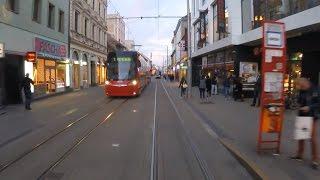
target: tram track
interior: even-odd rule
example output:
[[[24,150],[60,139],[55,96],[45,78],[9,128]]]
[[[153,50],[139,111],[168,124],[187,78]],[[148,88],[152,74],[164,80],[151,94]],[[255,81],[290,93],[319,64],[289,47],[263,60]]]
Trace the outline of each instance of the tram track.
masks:
[[[99,127],[107,122],[120,108],[122,106],[130,99],[126,99],[123,101],[112,110],[112,112],[107,115],[107,117],[100,121],[92,128],[88,131],[80,138],[76,141],[76,143],[69,148],[55,161],[49,165],[49,167],[44,170],[37,179],[37,180],[41,180],[46,179],[46,177],[48,174],[50,172],[56,167],[60,164],[80,146],[86,139],[90,137],[90,135],[96,131]]]
[[[194,141],[191,136],[189,130],[186,128],[185,123],[180,114],[176,106],[168,92],[162,81],[161,80],[161,84],[167,96],[169,101],[175,112],[179,120],[180,124],[182,128],[182,132],[184,133],[187,147],[188,148],[190,149],[201,171],[202,175],[205,180],[215,180],[214,176],[211,174],[208,168],[208,166],[205,159],[202,157],[204,157],[201,153],[199,149],[194,142]],[[153,180],[157,180],[158,178],[156,177],[155,179],[151,179]]]
[[[82,121],[95,113],[100,110],[106,105],[112,102],[115,99],[109,99],[107,102],[102,104],[97,107],[92,108],[89,112],[79,118],[76,119],[69,123],[65,126],[53,134],[46,138],[40,142],[34,145],[29,149],[20,154],[14,158],[13,159],[1,164],[0,162],[0,174],[15,164],[19,161],[23,159],[29,155],[33,152],[34,152],[38,149],[46,144],[50,141],[54,139],[59,135],[67,131],[76,125],[77,125]]]

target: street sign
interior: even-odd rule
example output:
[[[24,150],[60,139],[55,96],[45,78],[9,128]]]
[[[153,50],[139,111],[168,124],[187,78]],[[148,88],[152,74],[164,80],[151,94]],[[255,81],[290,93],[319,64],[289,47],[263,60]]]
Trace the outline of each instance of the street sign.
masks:
[[[262,78],[261,99],[260,122],[257,148],[258,152],[265,149],[272,150],[276,150],[276,154],[280,152],[280,147],[282,126],[284,117],[285,104],[284,91],[284,80],[286,69],[286,61],[285,26],[283,23],[275,22],[265,22],[263,26],[262,61]],[[268,133],[268,140],[264,140],[264,138]],[[266,143],[268,148],[262,146]],[[274,139],[270,139],[270,134]],[[271,147],[271,149],[269,145],[277,145]]]
[[[4,43],[1,43],[0,41],[0,58],[4,58],[5,55],[4,50]]]

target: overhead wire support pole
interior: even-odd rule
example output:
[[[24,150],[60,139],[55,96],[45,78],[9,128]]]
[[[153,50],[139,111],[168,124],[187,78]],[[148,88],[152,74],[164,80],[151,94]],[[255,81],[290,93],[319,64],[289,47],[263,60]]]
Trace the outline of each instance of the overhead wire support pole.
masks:
[[[187,9],[188,25],[188,49],[187,47],[188,51],[188,68],[187,77],[188,89],[187,93],[189,98],[191,98],[192,86],[192,64],[191,59],[192,61],[191,54],[191,16],[189,0],[187,0]]]

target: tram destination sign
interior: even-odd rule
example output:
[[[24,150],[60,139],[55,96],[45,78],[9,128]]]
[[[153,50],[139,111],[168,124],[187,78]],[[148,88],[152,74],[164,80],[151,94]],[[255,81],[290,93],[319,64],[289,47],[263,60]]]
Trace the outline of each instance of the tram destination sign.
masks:
[[[284,32],[285,32],[284,26],[283,24],[271,23],[265,23],[264,26],[264,44],[265,48],[284,48],[285,36]]]
[[[4,48],[4,43],[1,43],[0,41],[0,58],[4,58],[5,57]]]

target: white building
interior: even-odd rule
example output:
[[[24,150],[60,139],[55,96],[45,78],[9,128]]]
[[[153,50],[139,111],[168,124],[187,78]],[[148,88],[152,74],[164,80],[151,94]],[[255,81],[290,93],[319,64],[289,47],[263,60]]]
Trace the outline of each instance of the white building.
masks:
[[[68,27],[69,21],[68,17],[69,7],[69,1],[61,0],[50,1],[48,0],[0,0],[0,42],[5,44],[5,58],[0,58],[0,105],[3,103],[21,103],[21,94],[19,91],[19,84],[26,73],[29,73],[31,78],[35,80],[35,85],[32,89],[35,96],[41,96],[52,93],[63,91],[70,86],[70,80],[69,71],[70,67],[67,59],[69,50],[68,47]],[[32,62],[27,62],[25,57],[27,52],[37,52],[37,58]]]
[[[186,77],[187,73],[187,53],[188,35],[187,31],[188,32],[187,28],[188,24],[187,16],[185,16],[180,19],[177,24],[172,41],[171,42],[172,49],[171,58],[171,62],[169,68],[169,69],[173,70],[170,72],[173,73],[176,79],[180,79],[182,76]]]
[[[246,63],[253,67],[253,70],[256,74],[260,69],[261,55],[262,21],[267,20],[277,20],[285,23],[287,34],[288,68],[288,77],[306,76],[310,77],[314,83],[319,83],[319,74],[320,68],[320,51],[318,43],[320,39],[319,27],[320,21],[320,0],[272,0],[274,1],[261,0],[192,0],[192,49],[193,81],[194,85],[198,83],[200,74],[214,74],[220,77],[232,74],[236,76],[242,76],[240,66]],[[246,89],[251,89],[249,82]],[[289,77],[286,81],[292,83]]]
[[[70,21],[70,32],[71,42],[70,57],[73,63],[72,83],[72,87],[76,89],[81,88],[79,87],[85,88],[91,85],[101,84],[105,82],[106,76],[106,69],[105,64],[107,57],[107,5],[107,0],[71,0]]]

